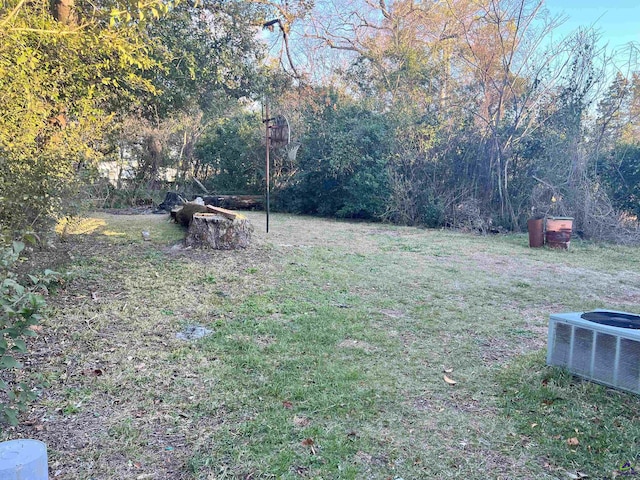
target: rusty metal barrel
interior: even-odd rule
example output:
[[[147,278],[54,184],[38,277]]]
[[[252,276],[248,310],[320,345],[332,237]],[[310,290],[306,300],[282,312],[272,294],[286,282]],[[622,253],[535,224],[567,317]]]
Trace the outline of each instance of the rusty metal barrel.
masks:
[[[529,248],[535,248],[542,247],[544,244],[544,221],[543,217],[532,218],[527,221],[527,225],[529,238]]]
[[[552,248],[567,249],[569,248],[570,240],[572,232],[573,218],[569,217],[547,217],[546,222],[546,228],[545,239],[548,246]]]

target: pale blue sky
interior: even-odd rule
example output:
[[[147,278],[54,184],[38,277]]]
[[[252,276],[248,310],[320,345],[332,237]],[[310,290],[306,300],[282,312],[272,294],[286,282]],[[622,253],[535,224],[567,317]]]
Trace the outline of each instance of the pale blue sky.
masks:
[[[632,41],[640,42],[640,0],[545,0],[545,6],[552,15],[565,14],[569,17],[558,33],[564,34],[569,33],[581,26],[589,26],[594,25],[601,33],[603,41],[608,42],[610,47],[614,49]]]

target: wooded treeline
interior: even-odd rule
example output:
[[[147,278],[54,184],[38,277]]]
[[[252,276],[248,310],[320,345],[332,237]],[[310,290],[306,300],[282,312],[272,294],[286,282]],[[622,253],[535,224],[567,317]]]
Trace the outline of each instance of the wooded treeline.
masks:
[[[275,113],[285,114],[292,125],[293,145],[273,150],[272,189],[276,208],[294,212],[389,221],[413,225],[464,227],[479,230],[521,230],[531,215],[548,214],[575,216],[577,230],[594,239],[637,242],[637,216],[640,212],[640,131],[635,123],[640,113],[640,72],[633,44],[616,52],[608,51],[595,30],[585,29],[561,39],[556,30],[562,19],[549,17],[542,2],[531,0],[374,0],[267,0],[141,1],[5,0],[0,9],[0,216],[4,235],[45,230],[52,220],[83,206],[122,206],[159,198],[168,188],[190,193],[261,193],[264,189],[264,131],[259,104],[267,96]],[[112,166],[112,184],[99,175],[98,166]]]

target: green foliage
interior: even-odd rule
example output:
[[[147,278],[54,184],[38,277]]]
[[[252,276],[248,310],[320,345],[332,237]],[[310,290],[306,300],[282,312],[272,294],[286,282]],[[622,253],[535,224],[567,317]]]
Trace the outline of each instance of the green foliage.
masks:
[[[261,123],[258,115],[241,113],[221,120],[207,133],[200,140],[196,146],[195,156],[205,177],[210,179],[205,183],[214,192],[218,194],[259,193],[263,190],[264,150],[260,128]]]
[[[467,147],[463,138],[454,139],[457,145],[455,149],[441,140],[443,134],[452,132],[445,132],[441,119],[417,114],[405,108],[396,112],[394,139],[392,150],[394,154],[390,165],[391,193],[384,218],[395,223],[410,225],[424,225],[430,227],[440,227],[447,222],[447,210],[458,190],[463,189],[473,176],[469,174],[468,162],[465,157],[471,149]]]
[[[291,184],[279,193],[279,202],[281,207],[295,212],[347,218],[378,219],[382,216],[389,191],[387,165],[390,152],[390,127],[386,118],[364,107],[340,98],[333,92],[324,97],[320,96],[321,106],[309,109],[304,117],[308,127],[302,140],[303,147],[298,154],[300,171]]]
[[[175,116],[175,112],[189,109],[197,106],[204,111],[215,110],[222,94],[234,98],[250,95],[259,81],[256,58],[262,57],[264,48],[255,35],[252,23],[258,13],[252,3],[235,0],[209,0],[204,2],[182,3],[172,10],[159,22],[155,22],[149,26],[149,42],[153,49],[152,57],[164,68],[149,70],[144,75],[162,91],[161,95],[149,96],[139,103],[142,113],[150,118]]]
[[[77,211],[79,195],[87,181],[85,172],[102,159],[124,161],[124,154],[138,161],[139,165],[133,197],[139,197],[139,189],[161,187],[158,177],[160,167],[177,167],[186,173],[192,160],[193,145],[202,131],[226,98],[247,95],[258,77],[255,71],[262,47],[251,23],[260,10],[250,2],[213,0],[191,4],[172,0],[76,2],[74,14],[61,19],[57,6],[46,1],[26,2],[12,0],[0,6],[0,173],[2,231],[19,234],[24,227],[41,231],[48,229],[55,217]],[[121,122],[128,117],[138,119],[140,124],[132,131],[130,122]],[[124,123],[118,134],[111,135],[120,122]],[[203,122],[199,122],[200,109],[206,109]],[[195,118],[185,121],[187,114]]]
[[[62,2],[6,0],[0,8],[0,233],[20,234],[21,230],[47,230],[53,218],[77,211],[93,189],[87,189],[98,161],[131,162],[136,178],[118,181],[125,194],[103,190],[115,205],[133,204],[167,186],[160,180],[169,168],[182,189],[194,176],[217,193],[258,193],[264,189],[262,133],[257,115],[236,113],[246,104],[238,100],[268,94],[276,105],[289,103],[295,138],[301,143],[297,158],[288,158],[285,149],[273,149],[272,189],[280,207],[290,211],[350,218],[383,219],[403,224],[456,225],[456,211],[462,203],[476,204],[480,220],[518,230],[536,205],[535,197],[544,197],[545,208],[574,216],[578,227],[589,222],[581,191],[601,181],[617,208],[638,214],[638,179],[634,147],[623,152],[618,143],[634,145],[638,132],[632,121],[639,111],[640,85],[637,73],[618,75],[604,95],[604,58],[592,31],[582,31],[541,55],[531,46],[546,44],[544,29],[531,28],[538,11],[529,0],[505,3],[504,20],[497,23],[487,13],[497,6],[484,2],[458,10],[460,6],[391,2],[388,8],[370,1],[357,16],[366,20],[350,25],[352,4],[338,1],[335,14],[323,11],[317,25],[321,34],[324,21],[354,35],[324,37],[332,52],[350,52],[345,68],[325,77],[321,71],[293,77],[284,52],[295,45],[297,23],[318,12],[313,1],[221,0],[186,2],[179,0],[124,0],[76,1],[72,12],[61,12]],[[267,49],[255,27],[276,16],[281,22],[274,33],[282,37],[281,64],[262,62]],[[596,118],[590,115],[596,98],[600,98]],[[325,64],[307,50],[313,65]],[[606,158],[604,172],[593,160]],[[566,199],[551,206],[550,197]]]
[[[155,65],[143,43],[142,24],[138,22],[124,22],[107,26],[114,5],[79,5],[79,18],[63,23],[54,19],[48,1],[20,2],[10,1],[0,8],[0,126],[0,182],[3,197],[0,206],[0,218],[4,232],[18,232],[24,228],[43,230],[49,227],[54,217],[76,207],[71,200],[78,194],[82,179],[82,167],[102,158],[102,138],[111,125],[111,113],[120,105],[143,91],[155,91],[154,86],[139,73]]]
[[[622,144],[617,146],[610,154],[606,161],[601,177],[607,188],[611,199],[615,207],[636,216],[640,217],[640,145],[636,144],[632,145],[626,145]]]
[[[28,274],[30,285],[21,282],[12,270],[25,246],[23,242],[14,242],[9,246],[4,246],[0,251],[0,372],[7,372],[0,380],[0,390],[6,399],[0,405],[0,421],[15,425],[18,421],[17,417],[19,413],[25,410],[29,402],[35,398],[35,392],[26,382],[17,380],[16,369],[23,367],[16,358],[16,354],[23,354],[27,353],[26,338],[35,335],[32,327],[37,325],[41,318],[41,312],[45,305],[42,295],[36,292],[46,292],[46,286],[59,275],[55,272],[46,270],[42,279]],[[7,379],[12,376],[13,381]]]

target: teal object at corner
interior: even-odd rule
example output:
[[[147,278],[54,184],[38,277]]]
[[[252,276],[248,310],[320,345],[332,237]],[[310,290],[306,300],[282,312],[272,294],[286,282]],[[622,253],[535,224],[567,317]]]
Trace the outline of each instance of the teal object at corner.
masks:
[[[46,445],[42,441],[27,439],[21,439],[19,440],[13,440],[0,443],[0,480],[48,480],[48,466]]]

